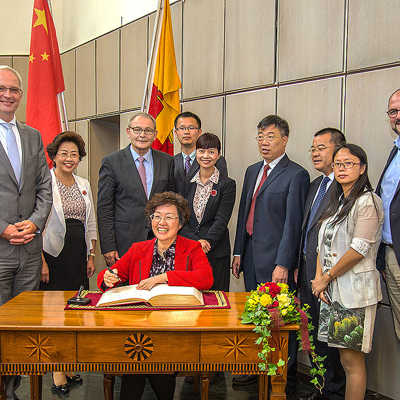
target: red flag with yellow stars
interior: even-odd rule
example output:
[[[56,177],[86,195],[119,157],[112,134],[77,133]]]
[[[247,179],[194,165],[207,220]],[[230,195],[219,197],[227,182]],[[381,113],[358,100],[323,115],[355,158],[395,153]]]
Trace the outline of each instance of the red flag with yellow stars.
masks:
[[[156,119],[158,134],[153,144],[153,148],[167,153],[173,156],[173,135],[174,119],[180,113],[179,90],[181,84],[177,70],[174,45],[169,1],[165,0],[162,24],[155,69],[151,96],[149,108],[149,113]]]
[[[57,98],[57,94],[65,90],[64,82],[61,63],[55,28],[48,4],[47,0],[34,0],[31,37],[29,61],[28,82],[26,113],[26,123],[30,126],[40,131],[45,148],[61,130],[60,116]]]

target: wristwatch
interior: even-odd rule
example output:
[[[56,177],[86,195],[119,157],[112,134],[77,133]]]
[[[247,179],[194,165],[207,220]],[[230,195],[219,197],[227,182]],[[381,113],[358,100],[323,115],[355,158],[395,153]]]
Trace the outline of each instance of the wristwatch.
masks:
[[[93,251],[91,251],[90,250],[89,255],[94,257],[95,256],[95,252]]]

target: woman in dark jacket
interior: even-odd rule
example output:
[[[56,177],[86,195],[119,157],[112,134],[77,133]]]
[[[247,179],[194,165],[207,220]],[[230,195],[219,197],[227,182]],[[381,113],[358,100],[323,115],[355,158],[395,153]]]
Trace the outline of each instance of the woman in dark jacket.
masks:
[[[211,133],[205,133],[198,138],[196,145],[196,160],[201,168],[192,179],[188,187],[186,195],[191,213],[189,221],[181,230],[181,235],[199,241],[213,269],[214,283],[211,289],[228,291],[230,278],[230,256],[231,252],[228,225],[233,209],[236,193],[236,182],[228,177],[222,177],[215,165],[220,156],[221,146],[219,138]]]

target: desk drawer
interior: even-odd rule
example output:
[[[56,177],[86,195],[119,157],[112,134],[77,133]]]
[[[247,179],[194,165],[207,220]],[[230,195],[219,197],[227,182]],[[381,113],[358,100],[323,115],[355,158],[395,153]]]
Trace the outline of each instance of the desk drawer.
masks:
[[[12,333],[4,332],[1,335],[1,361],[4,363],[15,363],[22,362],[27,363],[72,362],[76,362],[76,338],[75,333],[69,332],[17,332]]]
[[[200,349],[200,333],[192,332],[141,332],[130,331],[126,332],[83,332],[78,334],[77,342],[78,344],[78,361],[87,362],[198,362]]]
[[[203,333],[201,339],[201,347],[200,362],[204,363],[221,362],[229,364],[230,363],[258,363],[259,361],[257,354],[261,350],[261,346],[256,346],[255,342],[258,336],[252,332],[211,332],[207,333]]]

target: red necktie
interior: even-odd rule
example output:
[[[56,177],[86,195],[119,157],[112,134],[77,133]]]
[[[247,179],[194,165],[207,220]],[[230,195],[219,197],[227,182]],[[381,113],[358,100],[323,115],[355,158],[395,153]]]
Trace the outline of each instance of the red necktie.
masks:
[[[260,182],[253,196],[248,216],[246,224],[246,229],[247,233],[251,236],[253,233],[254,218],[255,206],[256,200],[260,190],[267,178],[267,173],[270,168],[268,164],[265,164],[263,174]]]

